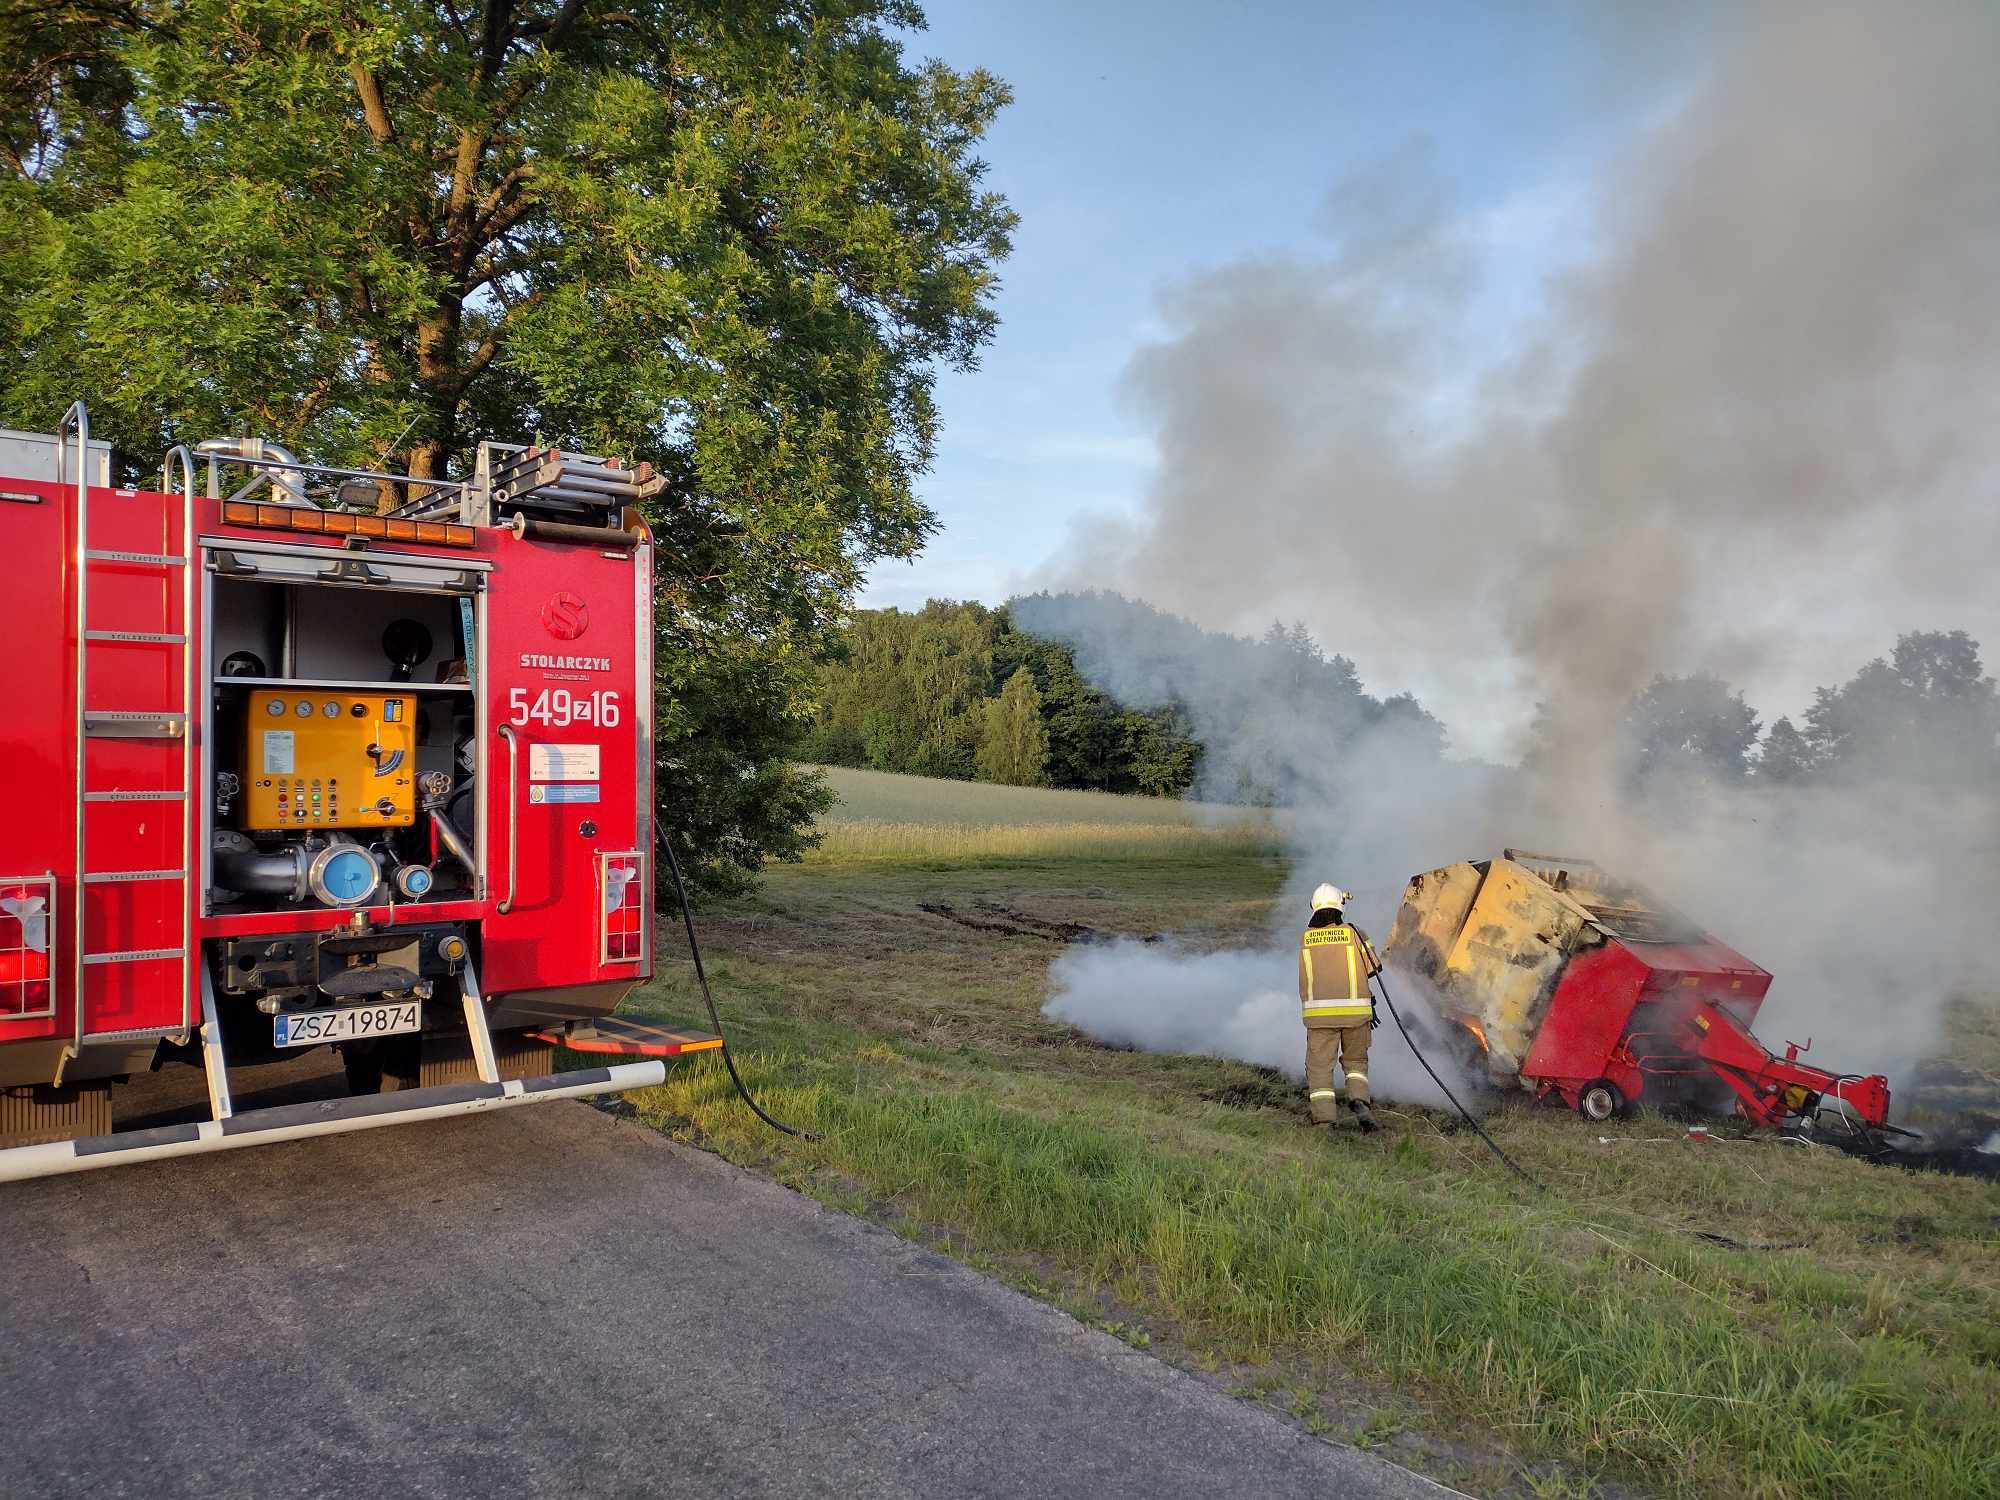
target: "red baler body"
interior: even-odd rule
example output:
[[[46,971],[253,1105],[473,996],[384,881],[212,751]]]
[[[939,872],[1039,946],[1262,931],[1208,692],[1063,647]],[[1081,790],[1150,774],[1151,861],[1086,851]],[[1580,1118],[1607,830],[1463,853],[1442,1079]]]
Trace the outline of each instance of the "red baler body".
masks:
[[[1478,1043],[1492,1078],[1579,1107],[1594,1085],[1609,1084],[1623,1102],[1675,1100],[1712,1107],[1729,1105],[1758,1124],[1773,1124],[1835,1101],[1873,1128],[1885,1124],[1890,1096],[1885,1077],[1838,1075],[1799,1061],[1797,1045],[1777,1057],[1749,1031],[1772,982],[1772,974],[1637,889],[1588,862],[1509,852],[1501,859],[1448,867],[1412,877],[1387,948],[1389,958],[1428,981],[1440,1009]]]

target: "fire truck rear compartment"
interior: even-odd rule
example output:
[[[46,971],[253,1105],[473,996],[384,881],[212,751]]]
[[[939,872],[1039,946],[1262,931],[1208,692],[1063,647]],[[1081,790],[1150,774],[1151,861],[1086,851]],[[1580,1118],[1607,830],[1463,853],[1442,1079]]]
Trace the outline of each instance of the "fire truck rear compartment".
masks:
[[[280,581],[263,578],[260,558],[227,553],[212,583],[210,787],[214,825],[203,889],[210,914],[435,902],[471,897],[477,892],[476,819],[472,815],[478,741],[469,664],[478,660],[470,593],[426,592],[351,581]],[[255,571],[240,577],[220,569],[232,567]]]

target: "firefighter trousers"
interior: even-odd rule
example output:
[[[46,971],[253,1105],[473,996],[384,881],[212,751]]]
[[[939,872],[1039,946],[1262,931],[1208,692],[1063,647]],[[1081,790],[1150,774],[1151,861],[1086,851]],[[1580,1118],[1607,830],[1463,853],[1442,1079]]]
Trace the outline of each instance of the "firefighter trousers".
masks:
[[[1336,1067],[1344,1078],[1344,1097],[1355,1103],[1367,1102],[1370,1096],[1367,1069],[1371,1027],[1367,1021],[1344,1027],[1308,1027],[1306,1070],[1311,1117],[1316,1124],[1335,1121],[1343,1091],[1337,1080]]]

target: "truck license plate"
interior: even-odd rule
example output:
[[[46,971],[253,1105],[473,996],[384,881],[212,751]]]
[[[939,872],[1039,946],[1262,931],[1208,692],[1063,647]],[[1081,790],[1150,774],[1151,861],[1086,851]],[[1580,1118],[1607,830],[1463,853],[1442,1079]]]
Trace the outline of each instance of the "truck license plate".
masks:
[[[280,1014],[274,1018],[274,1045],[279,1048],[295,1047],[417,1031],[421,1029],[421,1002],[413,1001],[359,1006],[294,1014]]]

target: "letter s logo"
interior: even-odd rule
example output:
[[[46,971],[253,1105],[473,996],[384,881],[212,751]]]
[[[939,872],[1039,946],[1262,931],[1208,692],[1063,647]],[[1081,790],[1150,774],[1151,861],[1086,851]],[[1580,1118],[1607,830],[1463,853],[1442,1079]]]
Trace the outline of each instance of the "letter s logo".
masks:
[[[589,617],[585,602],[573,594],[563,591],[553,595],[542,608],[540,615],[541,622],[550,634],[559,640],[572,641],[580,637],[588,629]]]

